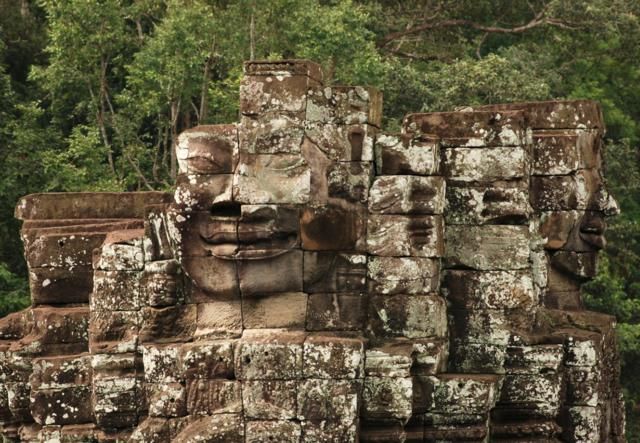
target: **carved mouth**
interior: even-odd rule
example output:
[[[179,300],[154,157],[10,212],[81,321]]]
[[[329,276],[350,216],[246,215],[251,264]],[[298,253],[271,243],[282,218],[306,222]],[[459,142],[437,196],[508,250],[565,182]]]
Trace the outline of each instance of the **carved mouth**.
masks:
[[[266,229],[259,229],[254,225],[250,225],[246,226],[239,222],[237,230],[215,230],[209,234],[205,234],[201,233],[200,237],[206,245],[209,252],[216,257],[230,260],[234,259],[253,260],[263,259],[275,257],[284,253],[294,248],[297,244],[297,232],[285,232]]]
[[[603,219],[598,217],[599,218],[592,218],[581,225],[580,228],[579,234],[582,240],[597,250],[603,249],[606,245],[604,234],[607,225]]]

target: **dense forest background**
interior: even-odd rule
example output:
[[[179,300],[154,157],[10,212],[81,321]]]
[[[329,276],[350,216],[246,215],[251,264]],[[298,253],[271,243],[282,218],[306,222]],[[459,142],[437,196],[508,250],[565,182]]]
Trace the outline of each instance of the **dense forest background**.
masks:
[[[12,218],[17,198],[28,193],[48,191],[165,189],[171,187],[177,168],[172,146],[179,131],[197,124],[236,121],[242,61],[251,58],[307,58],[320,62],[330,83],[377,85],[384,93],[385,129],[395,129],[406,112],[449,110],[461,105],[555,98],[589,98],[601,101],[608,126],[606,175],[623,213],[609,224],[608,243],[597,279],[587,286],[589,306],[618,317],[628,415],[628,437],[631,442],[640,439],[640,303],[640,85],[640,2],[634,0],[143,0],[0,0],[0,316],[28,304],[28,287],[17,221]]]

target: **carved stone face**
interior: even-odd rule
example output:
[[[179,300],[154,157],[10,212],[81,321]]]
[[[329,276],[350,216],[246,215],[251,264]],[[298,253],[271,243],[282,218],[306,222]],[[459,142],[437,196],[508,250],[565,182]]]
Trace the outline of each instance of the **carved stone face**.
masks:
[[[606,189],[606,184],[601,174],[602,162],[601,144],[598,132],[586,130],[566,131],[551,131],[534,135],[534,175],[531,182],[532,205],[541,212],[541,222],[540,233],[545,240],[545,245],[550,261],[550,272],[549,291],[577,290],[583,281],[591,279],[596,275],[598,251],[606,246],[604,234],[606,227],[605,217],[616,215],[619,211],[617,203]]]
[[[357,125],[347,131],[309,132],[318,139],[313,140],[295,129],[304,123],[291,118],[274,117],[264,123],[262,117],[258,121],[246,116],[239,125],[200,127],[182,134],[178,148],[180,175],[172,209],[176,254],[195,286],[212,296],[228,296],[248,292],[276,293],[302,291],[303,269],[303,251],[362,251],[365,245],[366,202],[373,171],[370,163],[359,162],[363,155],[371,157],[371,141]],[[324,150],[320,138],[331,138],[332,152]],[[351,270],[339,269],[337,274],[348,275]],[[360,130],[364,138],[349,137]],[[260,146],[269,146],[271,152],[263,153]],[[286,135],[274,141],[279,135],[278,129]],[[271,136],[269,144],[262,139]],[[351,160],[357,161],[339,161],[342,157]]]

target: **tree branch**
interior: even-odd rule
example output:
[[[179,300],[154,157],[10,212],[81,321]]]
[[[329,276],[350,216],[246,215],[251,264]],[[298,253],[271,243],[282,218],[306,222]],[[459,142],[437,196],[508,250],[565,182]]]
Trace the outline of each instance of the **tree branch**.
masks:
[[[512,27],[490,26],[485,25],[466,19],[454,19],[444,20],[437,22],[428,22],[400,31],[390,33],[380,39],[376,45],[380,48],[384,48],[394,41],[404,37],[421,33],[429,30],[436,29],[459,27],[467,27],[485,33],[492,34],[517,34],[525,32],[535,28],[547,25],[567,29],[575,29],[575,26],[569,24],[559,19],[545,17],[546,9],[545,7],[528,22],[522,25]]]

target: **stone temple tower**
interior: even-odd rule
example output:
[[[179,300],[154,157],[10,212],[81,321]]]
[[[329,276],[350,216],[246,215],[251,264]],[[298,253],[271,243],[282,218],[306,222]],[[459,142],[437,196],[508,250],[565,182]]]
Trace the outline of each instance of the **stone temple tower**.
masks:
[[[398,135],[381,131],[382,94],[373,88],[324,85],[320,66],[305,60],[247,62],[240,93],[240,120],[235,124],[194,127],[182,133],[176,147],[180,171],[174,192],[37,194],[24,197],[17,206],[29,269],[32,307],[0,319],[0,433],[10,442],[606,442],[624,442],[624,418],[613,317],[584,310],[579,285],[595,276],[598,250],[604,246],[605,218],[619,211],[601,176],[603,121],[599,105],[590,101],[560,101],[493,105],[453,112],[409,114]]]

